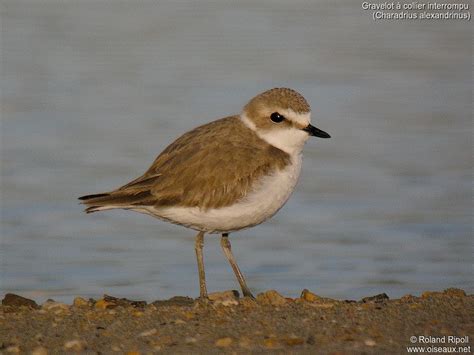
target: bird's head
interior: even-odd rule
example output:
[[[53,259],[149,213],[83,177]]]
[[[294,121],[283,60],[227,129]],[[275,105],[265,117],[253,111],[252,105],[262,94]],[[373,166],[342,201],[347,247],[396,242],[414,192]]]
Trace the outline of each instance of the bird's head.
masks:
[[[274,88],[258,95],[251,99],[244,108],[241,114],[241,118],[248,127],[252,129],[263,139],[272,145],[290,154],[300,153],[306,140],[311,136],[323,138],[330,138],[329,134],[311,125],[311,109],[305,98],[297,92],[288,88]]]

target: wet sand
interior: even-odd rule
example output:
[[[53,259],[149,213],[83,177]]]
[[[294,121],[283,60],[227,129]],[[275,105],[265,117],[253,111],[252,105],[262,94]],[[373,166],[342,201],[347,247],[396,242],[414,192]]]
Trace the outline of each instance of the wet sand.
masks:
[[[206,303],[186,297],[175,297],[169,300],[150,303],[120,299],[106,295],[100,300],[88,300],[77,297],[71,306],[50,300],[39,306],[36,302],[11,294],[6,294],[0,307],[0,353],[30,353],[38,355],[52,353],[98,353],[105,354],[113,352],[135,354],[158,352],[177,354],[200,353],[253,353],[257,352],[346,354],[351,353],[379,354],[406,353],[409,346],[471,346],[466,336],[471,338],[474,334],[474,295],[467,295],[461,289],[448,289],[443,292],[425,292],[419,297],[408,295],[398,299],[391,300],[384,294],[357,300],[335,300],[320,297],[305,289],[298,299],[285,298],[275,291],[268,291],[258,295],[256,300],[238,297],[236,290],[212,294],[212,300]],[[410,341],[410,337],[422,335],[437,337],[457,336],[460,344],[449,343],[425,344]]]

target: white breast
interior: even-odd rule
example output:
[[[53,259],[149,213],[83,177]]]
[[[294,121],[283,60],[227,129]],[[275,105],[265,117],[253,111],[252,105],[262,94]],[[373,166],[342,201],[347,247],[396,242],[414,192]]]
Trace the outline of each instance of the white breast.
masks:
[[[254,189],[250,194],[233,205],[221,208],[215,209],[202,210],[197,207],[170,207],[137,211],[150,214],[162,219],[198,230],[214,233],[230,232],[254,226],[261,223],[274,215],[286,202],[290,196],[296,184],[301,170],[302,154],[295,154],[292,158],[292,163],[283,170],[268,176],[261,178],[255,185]]]

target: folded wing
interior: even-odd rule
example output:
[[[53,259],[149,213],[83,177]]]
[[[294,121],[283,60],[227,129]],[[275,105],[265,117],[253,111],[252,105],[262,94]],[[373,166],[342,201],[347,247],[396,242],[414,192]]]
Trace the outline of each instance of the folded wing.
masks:
[[[88,207],[86,213],[113,208],[121,208],[130,209],[146,206],[164,207],[168,206],[199,207],[204,209],[228,206],[247,195],[252,188],[253,183],[263,176],[283,168],[290,163],[289,155],[262,140],[236,117],[228,117],[199,127],[181,136],[161,153],[145,174],[125,185],[108,193],[84,196],[80,198]]]

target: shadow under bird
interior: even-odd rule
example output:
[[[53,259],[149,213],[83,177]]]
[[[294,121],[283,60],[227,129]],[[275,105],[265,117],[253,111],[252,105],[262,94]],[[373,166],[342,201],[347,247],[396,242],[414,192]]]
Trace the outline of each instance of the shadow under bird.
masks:
[[[156,159],[151,166],[143,175],[123,186],[109,192],[80,197],[88,213],[113,209],[125,209],[147,214],[160,219],[196,230],[195,248],[199,273],[201,299],[207,299],[207,292],[202,249],[205,233],[221,234],[221,246],[238,280],[244,296],[253,297],[231,251],[229,233],[258,225],[273,216],[286,202],[294,189],[301,171],[303,146],[309,137],[331,138],[329,134],[311,125],[311,112],[309,104],[301,94],[289,88],[275,88],[257,95],[246,104],[240,114],[220,119],[198,127],[184,134],[168,146]]]

